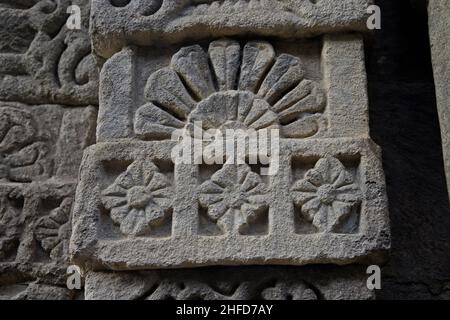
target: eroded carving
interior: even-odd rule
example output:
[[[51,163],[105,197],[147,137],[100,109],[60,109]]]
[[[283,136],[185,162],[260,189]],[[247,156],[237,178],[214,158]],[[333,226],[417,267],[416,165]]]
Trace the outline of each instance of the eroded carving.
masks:
[[[212,175],[210,179],[202,184],[199,188],[199,203],[206,208],[209,218],[216,223],[222,230],[225,234],[231,232],[237,234],[243,231],[252,222],[261,216],[268,207],[268,190],[261,178],[257,173],[251,171],[250,167],[246,164],[239,165],[225,164],[221,169]]]
[[[113,184],[107,188],[102,193],[102,203],[110,212],[111,219],[120,226],[121,232],[126,235],[140,236],[161,225],[170,213],[174,195],[174,190],[171,182],[165,175],[161,173],[156,165],[150,161],[136,161],[123,173],[119,175]]]
[[[36,178],[47,178],[50,174],[52,168],[51,163],[46,157],[49,152],[49,148],[45,143],[45,134],[40,136],[37,127],[36,123],[30,112],[10,107],[0,108],[0,138],[2,139],[0,143],[0,180],[20,182],[29,182]],[[39,141],[42,138],[44,141]]]
[[[358,210],[362,199],[360,189],[355,182],[355,178],[344,166],[339,160],[333,157],[329,157],[320,160],[316,163],[315,167],[306,172],[304,179],[296,181],[292,188],[292,196],[296,205],[300,207],[303,215],[316,227],[319,232],[336,232],[336,228],[340,227],[349,217],[350,214],[356,214],[354,209]]]
[[[107,272],[91,272],[86,275],[86,299],[115,300],[133,299],[138,300],[263,300],[297,300],[338,299],[374,299],[373,292],[367,289],[366,284],[365,269],[352,267],[327,268],[317,269],[317,267],[311,268],[267,267],[249,267],[227,268],[216,267],[201,269],[163,270],[145,272],[121,272],[117,273]]]
[[[140,0],[126,1],[116,0],[112,1],[92,0],[92,9],[94,13],[93,28],[93,40],[96,51],[104,57],[108,58],[128,43],[144,46],[159,43],[181,43],[187,39],[194,40],[209,38],[213,31],[215,37],[244,35],[261,36],[271,36],[294,39],[303,36],[328,32],[364,30],[366,26],[367,8],[371,0],[332,0],[310,1],[279,0],[275,1],[267,0],[182,0]]]
[[[0,99],[10,101],[18,101],[26,103],[60,103],[68,105],[96,105],[98,94],[98,74],[94,59],[90,53],[91,49],[87,29],[87,24],[89,13],[89,0],[36,1],[24,2],[19,4],[14,0],[2,1],[0,8],[0,21],[7,23],[1,31],[0,50]],[[82,10],[81,18],[83,19],[82,30],[69,30],[65,24],[68,17],[66,12],[69,5],[78,5]]]
[[[19,197],[16,197],[13,191],[12,193],[3,195],[0,198],[0,262],[14,260],[20,242],[20,238],[23,227],[22,205]]]
[[[56,260],[67,257],[68,248],[71,230],[70,221],[70,217],[73,200],[72,198],[65,198],[59,207],[52,210],[49,215],[43,217],[38,220],[34,229],[34,233],[37,240],[45,251],[47,252],[52,260]]]

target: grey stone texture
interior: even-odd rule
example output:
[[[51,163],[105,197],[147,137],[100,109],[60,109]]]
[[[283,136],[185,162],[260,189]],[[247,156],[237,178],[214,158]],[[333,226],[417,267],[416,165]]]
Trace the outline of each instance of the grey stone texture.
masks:
[[[94,58],[90,53],[90,40],[87,32],[89,21],[89,0],[35,1],[18,1],[8,0],[0,3],[0,100],[18,101],[30,104],[52,103],[77,106],[89,104],[96,105],[98,100],[98,73],[96,69]],[[81,8],[82,30],[71,30],[65,25],[68,18],[67,9],[70,5],[76,5]]]
[[[0,7],[0,299],[73,299],[79,297],[79,293],[66,289],[66,270],[69,263],[68,247],[71,234],[71,215],[80,164],[84,149],[95,142],[98,95],[98,74],[90,48],[89,37],[87,33],[89,1],[1,1]],[[68,17],[66,10],[71,3],[82,6],[83,30],[68,30],[65,24]]]
[[[137,270],[178,267],[225,265],[274,264],[294,265],[334,263],[342,265],[357,262],[384,262],[384,254],[389,248],[389,223],[384,179],[379,149],[370,141],[368,126],[368,102],[362,37],[358,35],[327,35],[316,40],[280,41],[219,39],[186,46],[169,46],[165,51],[141,47],[126,47],[105,63],[100,75],[100,102],[97,129],[97,144],[86,151],[75,201],[71,250],[74,261],[94,269]],[[251,129],[280,129],[280,163],[270,162],[269,167],[280,167],[273,176],[262,177],[260,164],[252,168],[249,163],[216,165],[178,163],[170,156],[178,144],[170,139],[175,130],[195,131],[196,121],[202,121],[202,130]]]
[[[443,168],[442,151],[429,53],[423,0],[377,0],[382,7],[383,29],[365,38],[349,31],[364,31],[367,1],[143,1],[92,1],[92,34],[88,35],[90,1],[2,0],[0,10],[0,299],[285,299],[450,299],[450,209]],[[177,128],[191,132],[193,122],[200,119],[211,128],[277,128],[281,129],[280,169],[275,176],[262,176],[263,165],[183,165],[172,163],[170,134]],[[443,1],[429,1],[437,96],[441,114],[445,114],[446,36]],[[388,248],[390,260],[382,269],[382,290],[369,291],[366,286],[366,263],[384,264]],[[85,291],[66,289],[67,265],[79,263],[86,272]],[[71,2],[82,6],[82,31],[66,29],[66,8]],[[442,141],[448,138],[445,119],[442,123]],[[90,39],[96,47],[90,55]],[[223,198],[216,204],[216,193]]]
[[[114,272],[90,272],[86,278],[86,300],[93,300],[325,300],[370,300],[375,298],[374,292],[367,289],[363,267],[334,267],[324,266],[320,272],[315,267],[303,268],[275,267],[241,267],[237,269],[233,267],[225,267],[194,270],[164,270],[128,273]]]
[[[208,38],[227,37],[246,35],[272,37],[290,39],[332,32],[363,31],[366,27],[367,8],[372,0],[333,0],[311,1],[282,0],[278,1],[264,0],[209,0],[205,1],[187,0],[136,0],[112,1],[92,0],[92,38],[96,53],[105,58],[109,58],[127,44],[134,44],[140,46],[146,46],[158,43],[181,43],[186,40],[195,41]]]
[[[450,38],[448,34],[450,27],[450,1],[446,0],[440,1],[429,1],[428,5],[429,19],[429,28],[435,81],[437,101],[439,113],[442,132],[442,139],[444,155],[445,167],[447,175],[447,185],[450,198],[450,97]]]

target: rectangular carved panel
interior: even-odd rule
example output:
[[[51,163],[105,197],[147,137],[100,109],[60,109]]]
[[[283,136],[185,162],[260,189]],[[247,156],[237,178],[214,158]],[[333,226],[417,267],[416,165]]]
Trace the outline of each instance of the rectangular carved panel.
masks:
[[[86,275],[86,300],[215,300],[351,300],[365,300],[374,299],[374,292],[367,289],[365,269],[358,267],[324,267],[320,270],[311,268],[273,267],[244,267],[236,268],[231,267],[227,268],[217,268],[174,270],[163,270],[131,273],[123,272],[91,272]]]
[[[377,252],[389,248],[389,233],[387,219],[387,207],[380,158],[375,146],[368,139],[353,139],[315,140],[281,140],[278,172],[272,176],[261,176],[256,166],[227,164],[207,168],[203,165],[172,164],[171,155],[175,142],[135,143],[102,143],[90,148],[83,163],[81,181],[78,188],[74,219],[73,252],[78,262],[90,259],[104,266],[118,270],[198,265],[271,264],[349,263],[364,260],[371,255],[377,261]]]

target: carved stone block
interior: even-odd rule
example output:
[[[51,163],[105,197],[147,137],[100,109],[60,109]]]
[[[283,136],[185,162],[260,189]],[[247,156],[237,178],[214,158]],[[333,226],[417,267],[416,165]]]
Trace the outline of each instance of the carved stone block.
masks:
[[[367,112],[368,108],[362,39],[357,35],[333,35],[298,42],[224,39],[187,46],[170,46],[163,50],[129,47],[118,53],[106,62],[101,72],[100,105],[97,127],[97,144],[85,153],[74,211],[74,230],[72,240],[72,251],[75,261],[97,268],[120,270],[213,265],[347,263],[359,261],[382,261],[380,253],[389,248],[389,231],[383,171],[378,148],[369,140]],[[242,161],[233,162],[235,155],[226,150],[223,156],[225,165],[175,161],[172,153],[180,144],[172,138],[174,133],[181,130],[189,136],[199,127],[202,132],[212,129],[221,134],[229,129],[277,130],[280,139],[269,163],[251,163],[251,151],[238,155]],[[196,159],[195,150],[188,150],[188,157]]]
[[[74,231],[72,239],[72,251],[77,261],[95,263],[115,270],[202,265],[271,264],[349,263],[366,260],[368,256],[377,260],[378,253],[389,248],[389,233],[384,181],[379,154],[374,144],[367,139],[281,140],[279,166],[278,172],[272,176],[261,176],[257,166],[226,164],[219,166],[173,164],[169,155],[176,142],[142,142],[100,143],[87,150],[83,163],[81,180],[78,187],[74,217]]]
[[[289,39],[320,34],[327,32],[362,31],[366,27],[367,8],[372,0],[338,0],[306,1],[282,0],[277,1],[265,0],[161,0],[92,0],[93,30],[92,35],[96,52],[107,59],[124,46],[131,43],[142,46],[146,46],[158,43],[180,43],[188,39],[194,41],[214,37],[247,35],[256,36],[268,36]]]
[[[133,138],[141,140],[158,140],[169,139],[174,131],[192,126],[195,121],[202,121],[206,129],[226,129],[247,128],[256,130],[278,128],[283,138],[330,138],[368,136],[368,106],[362,37],[355,35],[336,35],[317,40],[270,43],[262,40],[244,41],[225,39],[184,47],[171,47],[165,50],[152,50],[141,48],[126,48],[106,62],[101,73],[99,114],[97,129],[97,142],[108,141],[124,138]],[[233,109],[240,110],[241,115],[236,119],[231,118]],[[234,125],[224,124],[234,120]],[[258,112],[263,112],[261,119]],[[225,109],[230,110],[223,115]]]
[[[27,183],[33,181],[42,181],[54,176],[61,179],[67,178],[71,180],[76,179],[84,148],[94,142],[94,135],[96,115],[95,109],[91,107],[85,108],[73,108],[67,109],[58,105],[48,105],[32,106],[9,102],[0,102],[0,182],[20,182]],[[67,154],[71,154],[71,158],[67,158]]]
[[[93,1],[92,13],[94,46],[98,54],[106,58],[100,77],[100,101],[97,125],[97,144],[86,150],[75,202],[71,251],[75,261],[92,269],[135,270],[223,265],[279,264],[290,265],[330,263],[343,265],[358,262],[383,262],[383,252],[389,249],[389,228],[384,178],[379,149],[369,138],[367,89],[362,36],[355,34],[329,34],[313,38],[298,38],[317,31],[353,29],[364,16],[368,1],[321,1],[317,3],[281,1],[224,1],[216,2],[180,1]],[[241,145],[250,148],[242,153],[216,149],[220,136],[230,130],[252,130],[258,135],[268,132],[277,132],[270,139],[277,148],[269,150],[268,161],[251,161],[259,151],[250,150],[252,143],[245,140]],[[200,142],[218,162],[210,162],[196,154],[197,131],[211,138],[210,143]],[[178,161],[174,154],[181,147],[191,146],[193,136],[193,149],[182,150],[191,161]],[[161,40],[157,48],[151,46],[157,38]],[[235,137],[224,140],[235,145]]]
[[[364,270],[355,267],[337,268],[323,267],[321,271],[307,268],[266,267],[243,267],[239,268],[220,268],[196,270],[160,270],[156,271],[127,273],[119,272],[91,272],[87,274],[85,291],[87,300],[167,300],[171,299],[180,300],[317,300],[321,299],[332,300],[366,300],[374,298],[373,291],[369,291],[365,285],[366,276]]]

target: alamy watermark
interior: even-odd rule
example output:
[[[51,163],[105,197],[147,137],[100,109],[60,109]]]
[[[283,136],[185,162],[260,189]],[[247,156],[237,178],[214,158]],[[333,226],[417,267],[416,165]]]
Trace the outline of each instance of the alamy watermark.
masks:
[[[72,265],[67,268],[66,274],[67,272],[67,276],[66,285],[69,290],[81,290],[82,288],[83,273],[80,267],[76,265]]]
[[[381,9],[379,6],[375,5],[369,5],[367,9],[367,13],[370,14],[370,15],[367,21],[367,28],[370,30],[380,30],[381,28]]]
[[[66,22],[66,25],[69,30],[81,30],[81,17],[82,19],[81,12],[81,8],[76,5],[72,5],[67,8],[66,12],[70,15]]]
[[[219,164],[238,164],[261,165],[262,167],[260,171],[261,175],[273,175],[277,173],[279,168],[280,138],[280,133],[278,129],[263,129],[259,130],[249,129],[213,129],[203,130],[202,121],[194,123],[189,129],[182,129],[174,131],[171,140],[177,142],[171,153],[172,161],[176,164],[193,164],[197,165],[204,164],[208,165]]]
[[[380,290],[381,288],[381,268],[377,265],[372,265],[367,268],[366,272],[369,276],[367,279],[366,284],[368,289],[371,290]]]

